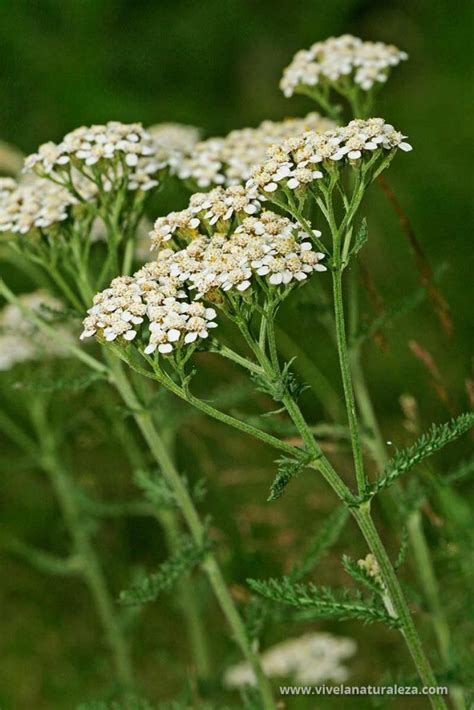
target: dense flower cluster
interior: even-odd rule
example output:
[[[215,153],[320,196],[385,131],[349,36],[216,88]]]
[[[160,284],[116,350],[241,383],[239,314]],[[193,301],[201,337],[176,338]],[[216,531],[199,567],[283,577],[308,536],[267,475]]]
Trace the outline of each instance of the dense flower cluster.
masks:
[[[324,41],[313,44],[309,49],[297,52],[291,63],[284,71],[280,86],[285,96],[290,97],[296,92],[321,85],[327,85],[338,88],[338,83],[344,85],[349,81],[365,91],[369,91],[377,83],[385,83],[392,67],[407,59],[407,54],[396,47],[379,42],[369,42],[350,35],[344,35],[337,38],[332,37]]]
[[[49,142],[40,146],[37,152],[27,157],[25,161],[24,170],[36,172],[41,177],[53,176],[61,181],[65,172],[69,174],[72,166],[84,176],[93,177],[94,166],[100,166],[101,186],[106,191],[126,174],[130,190],[148,190],[158,185],[157,174],[168,165],[168,154],[139,123],[125,124],[111,120],[106,124],[78,128],[67,134],[59,144]]]
[[[353,120],[347,126],[332,129],[322,134],[309,131],[287,140],[277,146],[271,147],[267,152],[265,161],[254,170],[252,177],[248,184],[249,189],[256,186],[265,193],[270,193],[282,188],[297,189],[324,177],[324,169],[347,163],[358,165],[360,161],[370,158],[377,152],[397,150],[410,151],[413,147],[404,141],[404,136],[380,118],[372,118],[367,120]]]
[[[314,112],[303,118],[291,118],[278,122],[266,120],[256,128],[245,128],[233,131],[225,137],[214,137],[196,144],[191,153],[177,164],[175,171],[179,178],[192,181],[200,188],[207,188],[214,185],[231,185],[245,182],[249,178],[253,167],[262,160],[268,147],[306,130],[323,131],[327,130],[336,124]]]
[[[10,178],[0,179],[0,232],[9,232],[19,234],[25,234],[34,229],[43,229],[59,223],[67,219],[70,209],[77,201],[66,189],[47,180],[38,178],[24,183],[17,183]]]
[[[171,212],[167,216],[158,218],[150,235],[153,248],[160,248],[163,243],[171,239],[175,233],[186,238],[194,238],[200,234],[207,235],[212,233],[218,228],[225,233],[229,229],[231,220],[234,216],[241,220],[250,215],[256,214],[261,208],[261,198],[256,189],[246,189],[242,186],[236,185],[224,189],[220,187],[214,189],[208,193],[196,193],[191,196],[188,208],[177,212]]]
[[[135,339],[139,326],[148,326],[148,341],[144,352],[150,353],[156,349],[163,354],[171,353],[175,348],[208,337],[208,330],[215,327],[216,310],[205,306],[202,301],[219,301],[215,292],[221,293],[221,299],[231,289],[240,294],[250,288],[253,282],[263,284],[265,288],[283,286],[304,281],[312,272],[327,270],[320,262],[325,257],[322,253],[314,251],[304,232],[287,218],[265,210],[257,216],[246,216],[243,207],[252,203],[251,199],[244,200],[244,190],[240,187],[231,187],[226,190],[219,189],[214,197],[214,211],[218,208],[218,198],[223,203],[219,213],[225,215],[227,228],[224,232],[218,219],[213,228],[207,221],[204,233],[197,230],[204,224],[199,217],[193,216],[209,209],[208,199],[212,193],[196,194],[191,199],[190,204],[200,205],[200,212],[193,213],[190,208],[161,220],[160,226],[172,224],[175,248],[181,238],[186,245],[182,248],[171,249],[162,248],[158,251],[157,260],[146,265],[131,277],[119,277],[112,282],[109,288],[97,295],[84,323],[83,339],[99,333],[108,341],[122,338],[127,341]],[[227,199],[235,199],[237,192],[239,209],[234,205],[231,211]],[[234,211],[243,216],[242,220],[230,221]]]
[[[41,290],[19,296],[19,305],[9,303],[0,313],[0,370],[8,370],[18,363],[45,358],[65,357],[68,353],[67,342],[74,343],[74,338],[69,329],[64,326],[55,326],[58,337],[51,338],[38,329],[35,324],[27,319],[22,308],[27,308],[33,311],[38,315],[42,315],[45,309],[56,311],[60,310],[63,304]]]
[[[268,677],[291,677],[296,683],[317,685],[326,682],[342,683],[347,680],[349,674],[347,669],[342,662],[353,656],[357,648],[356,643],[351,639],[340,637],[336,637],[330,634],[317,632],[307,634],[295,639],[289,639],[270,648],[261,655],[261,662],[263,670]],[[229,688],[236,688],[256,684],[255,676],[250,664],[244,662],[228,669],[224,677],[224,683]]]
[[[160,145],[166,150],[172,151],[181,154],[188,154],[199,140],[201,135],[201,130],[197,127],[184,124],[169,122],[164,122],[147,127],[147,131],[152,137],[155,142]]]

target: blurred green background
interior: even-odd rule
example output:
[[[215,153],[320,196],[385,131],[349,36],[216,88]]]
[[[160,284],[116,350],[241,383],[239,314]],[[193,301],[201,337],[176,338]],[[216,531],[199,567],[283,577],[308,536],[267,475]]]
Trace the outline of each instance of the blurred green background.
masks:
[[[467,409],[466,379],[471,377],[472,299],[472,120],[472,5],[468,2],[425,1],[296,0],[292,2],[237,0],[35,0],[0,0],[0,138],[30,153],[44,140],[56,140],[76,126],[114,119],[152,124],[167,120],[199,125],[206,135],[219,135],[238,127],[308,112],[315,107],[304,98],[285,99],[277,87],[282,71],[297,50],[329,36],[347,33],[395,44],[409,53],[409,61],[397,68],[379,96],[376,112],[408,135],[415,151],[397,158],[387,177],[411,219],[416,233],[433,267],[447,264],[441,286],[453,313],[454,336],[446,338],[428,301],[386,332],[388,347],[383,351],[371,343],[364,352],[370,383],[388,440],[403,441],[398,397],[408,391],[417,397],[424,423],[448,418],[447,406],[436,395],[428,373],[407,345],[413,339],[432,354],[455,411]],[[89,656],[90,645],[97,644],[97,630],[86,592],[77,591],[77,583],[60,580],[52,583],[20,562],[7,558],[2,596],[8,614],[2,634],[3,660],[0,672],[0,708],[69,708],[100,691],[105,661]],[[208,504],[222,539],[227,575],[239,586],[248,577],[280,573],[305,542],[305,527],[323,519],[332,502],[304,481],[271,511],[264,504],[272,474],[271,454],[253,454],[239,437],[227,436],[218,442],[213,427],[202,422],[180,441],[178,457],[183,468],[198,460],[199,468],[210,478]],[[368,216],[372,239],[363,260],[387,305],[393,304],[420,286],[411,250],[381,192],[374,187]],[[63,534],[48,486],[30,472],[15,471],[6,476],[5,516],[9,527],[36,543],[61,547]],[[179,689],[182,679],[175,660],[182,652],[177,634],[179,615],[167,612],[166,625],[157,609],[147,612],[142,647],[136,651],[145,685],[153,699],[165,699]],[[123,521],[111,524],[101,536],[116,592],[127,579],[123,567],[164,558],[163,546],[151,522]],[[108,434],[88,424],[100,441],[83,476],[86,484],[103,490],[118,478],[125,497],[132,491],[120,459],[110,459],[99,451]],[[289,326],[308,354],[317,358],[323,370],[338,383],[333,353],[319,325],[310,320]],[[341,632],[362,637],[360,658],[355,664],[357,681],[377,678],[382,667],[369,650],[374,631],[347,624]],[[392,653],[393,636],[377,631],[378,655]],[[161,197],[162,208],[176,208],[174,191]],[[218,634],[221,627],[209,600],[205,609]],[[77,406],[93,413],[94,403],[87,400]],[[366,303],[366,318],[374,317]],[[349,699],[347,707],[362,707]]]

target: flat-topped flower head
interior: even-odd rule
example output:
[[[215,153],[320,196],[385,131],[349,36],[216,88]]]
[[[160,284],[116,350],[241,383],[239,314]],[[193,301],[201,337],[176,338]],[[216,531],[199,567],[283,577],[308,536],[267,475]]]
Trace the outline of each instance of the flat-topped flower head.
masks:
[[[218,229],[225,233],[229,230],[231,223],[234,218],[241,220],[260,211],[262,198],[256,189],[246,188],[236,184],[225,189],[218,187],[207,193],[196,193],[191,196],[188,207],[178,212],[173,212],[164,217],[157,218],[150,236],[153,248],[161,248],[162,244],[170,240],[173,236],[180,237],[186,241],[193,239],[200,235],[208,236]]]
[[[34,360],[58,358],[66,357],[69,353],[67,342],[74,344],[74,337],[68,326],[55,324],[56,333],[61,337],[52,338],[42,332],[25,314],[24,309],[32,310],[36,315],[47,318],[54,311],[60,311],[63,307],[62,303],[42,290],[32,292],[18,296],[19,304],[9,304],[0,311],[0,370],[8,370],[17,364]]]
[[[379,42],[364,41],[351,35],[344,35],[336,38],[332,37],[324,41],[313,44],[309,49],[297,52],[290,64],[284,71],[280,86],[285,96],[289,97],[296,93],[311,93],[315,89],[329,87],[344,94],[354,86],[365,92],[370,91],[375,85],[385,83],[392,68],[408,58],[407,54],[396,47]]]
[[[256,168],[247,184],[248,188],[258,187],[262,194],[269,196],[278,190],[301,191],[307,186],[328,176],[330,172],[348,165],[357,169],[369,163],[375,169],[378,160],[398,149],[406,152],[412,149],[411,145],[404,140],[404,136],[380,118],[372,118],[367,120],[355,119],[345,127],[335,128],[320,134],[310,131],[286,140],[280,145],[271,147],[267,152],[265,160]]]
[[[96,295],[84,323],[83,339],[98,334],[107,341],[114,341],[122,345],[133,340],[142,353],[168,355],[181,348],[197,346],[208,337],[209,331],[216,327],[214,303],[226,308],[226,297],[256,299],[264,298],[271,289],[283,299],[295,285],[306,280],[312,272],[327,270],[322,263],[325,254],[315,251],[305,232],[287,218],[269,211],[263,211],[257,216],[246,216],[243,208],[248,203],[240,186],[220,191],[220,201],[226,195],[237,201],[231,208],[243,214],[242,220],[231,220],[231,214],[225,213],[226,232],[221,230],[219,219],[211,225],[208,213],[213,204],[202,203],[202,197],[209,198],[213,193],[193,196],[187,210],[169,215],[159,221],[158,229],[169,227],[173,236],[195,232],[181,249],[173,239],[173,248],[159,248],[156,261],[145,265],[131,277],[123,276],[114,279],[109,288]],[[199,233],[202,222],[195,215],[207,211],[206,233]],[[170,232],[167,228],[164,237],[169,238]],[[160,235],[160,247],[165,239]]]
[[[110,287],[95,296],[93,304],[84,321],[84,329],[81,339],[99,334],[108,342],[116,341],[120,343],[133,341],[139,332],[142,339],[142,349],[145,354],[151,354],[157,351],[165,356],[181,346],[190,344],[208,337],[208,331],[216,326],[214,309],[205,307],[202,303],[183,300],[185,293],[179,289],[179,282],[166,276],[163,262],[156,262],[147,265],[131,277],[119,277],[113,280]]]
[[[34,230],[50,228],[62,222],[68,218],[71,207],[78,202],[66,189],[47,180],[37,178],[24,183],[17,183],[8,178],[3,180],[0,184],[0,232],[16,234],[26,234]]]
[[[78,128],[67,134],[59,144],[49,142],[40,146],[37,152],[27,157],[24,164],[24,171],[33,171],[41,177],[51,177],[67,185],[74,182],[71,178],[71,169],[78,171],[81,175],[99,182],[104,191],[110,190],[115,183],[120,182],[126,177],[128,190],[150,190],[158,184],[157,176],[168,164],[168,154],[139,123],[125,124],[115,121],[111,121],[106,124]]]
[[[334,122],[314,112],[303,118],[289,118],[279,122],[265,121],[255,128],[245,128],[232,131],[226,137],[215,137],[196,143],[189,155],[184,157],[175,169],[177,176],[183,180],[190,181],[202,189],[218,185],[231,185],[243,183],[250,177],[253,167],[262,160],[269,146],[280,143],[284,139],[307,130],[324,131],[335,126]]]

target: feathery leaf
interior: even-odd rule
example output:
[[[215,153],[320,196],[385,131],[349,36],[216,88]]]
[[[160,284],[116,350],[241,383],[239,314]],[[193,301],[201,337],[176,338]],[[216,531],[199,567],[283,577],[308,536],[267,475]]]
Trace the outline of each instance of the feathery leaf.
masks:
[[[432,426],[430,430],[419,438],[412,446],[399,450],[387,464],[382,474],[378,479],[368,490],[368,495],[373,495],[390,486],[400,476],[406,473],[426,458],[455,440],[474,426],[474,413],[463,414],[445,423]]]
[[[350,619],[357,619],[367,623],[380,621],[392,627],[398,626],[398,621],[389,615],[382,604],[374,600],[366,601],[359,592],[351,593],[347,590],[335,590],[325,587],[318,587],[311,583],[307,584],[297,583],[293,584],[289,578],[284,577],[280,579],[259,580],[251,579],[247,581],[252,590],[273,601],[292,606],[305,613],[305,618],[319,618],[343,620]]]
[[[163,592],[169,591],[174,585],[178,578],[188,573],[201,562],[208,549],[208,544],[199,548],[189,536],[182,536],[177,553],[161,564],[157,572],[146,577],[140,582],[125,590],[120,593],[119,601],[125,605],[138,605],[153,601]]]
[[[306,466],[310,458],[308,457],[302,460],[284,456],[277,460],[278,466],[278,471],[270,489],[270,494],[267,501],[271,502],[277,500],[283,493],[286,487],[291,480],[302,472]]]
[[[309,545],[304,553],[301,561],[295,564],[290,574],[291,581],[295,582],[300,580],[313,569],[319,562],[337,542],[349,516],[349,512],[345,506],[338,506],[332,513],[323,524]]]

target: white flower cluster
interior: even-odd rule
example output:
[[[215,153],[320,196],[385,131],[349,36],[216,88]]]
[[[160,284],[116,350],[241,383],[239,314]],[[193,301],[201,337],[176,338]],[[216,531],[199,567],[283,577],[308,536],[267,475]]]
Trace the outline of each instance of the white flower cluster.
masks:
[[[87,170],[99,165],[104,190],[110,189],[115,180],[126,174],[128,179],[128,190],[149,190],[158,185],[157,174],[168,165],[168,157],[166,152],[139,123],[125,124],[115,121],[111,121],[106,124],[78,128],[67,134],[59,144],[49,142],[40,146],[37,152],[27,157],[24,166],[25,171],[33,171],[43,178],[53,174],[60,180],[64,171],[69,171],[71,166],[75,167],[81,174],[91,176]]]
[[[75,342],[73,336],[69,329],[64,326],[55,326],[59,337],[51,338],[38,329],[24,314],[22,307],[30,309],[41,315],[44,308],[56,310],[62,309],[62,304],[44,291],[36,291],[19,296],[20,305],[8,304],[0,313],[0,370],[5,371],[10,369],[18,363],[45,358],[67,357],[68,353],[65,341]]]
[[[286,138],[296,135],[306,130],[324,131],[335,126],[334,122],[314,112],[303,118],[291,118],[278,122],[266,120],[256,128],[245,128],[232,131],[225,137],[215,137],[196,143],[189,155],[184,157],[174,168],[178,178],[185,180],[190,180],[202,189],[215,185],[230,185],[243,183],[250,177],[253,167],[262,160],[268,147],[281,142]]]
[[[177,212],[171,212],[167,216],[158,218],[150,235],[152,247],[159,249],[163,243],[171,239],[175,233],[179,233],[182,237],[193,238],[201,234],[206,236],[219,229],[225,233],[230,227],[231,220],[235,217],[241,220],[260,211],[262,198],[256,189],[246,189],[238,184],[224,189],[220,187],[214,189],[208,193],[196,193],[191,196],[188,208]]]
[[[36,228],[41,229],[50,227],[67,219],[71,206],[76,204],[76,200],[66,189],[47,180],[38,178],[24,183],[17,183],[9,178],[0,180],[0,232],[9,232],[19,234],[25,234]]]
[[[216,327],[214,309],[206,307],[201,300],[221,301],[225,293],[233,289],[239,293],[246,291],[254,280],[266,287],[286,286],[305,280],[313,271],[326,271],[321,262],[325,255],[314,251],[304,232],[288,219],[266,210],[257,216],[246,216],[239,201],[244,218],[233,225],[227,220],[228,230],[222,231],[218,225],[207,233],[200,233],[201,220],[185,209],[182,220],[178,213],[163,220],[173,224],[173,233],[178,240],[182,237],[186,246],[176,250],[163,248],[158,251],[157,260],[146,265],[131,277],[119,277],[112,282],[109,288],[97,295],[84,323],[83,339],[99,333],[109,342],[121,337],[126,341],[134,340],[138,331],[137,326],[149,327],[145,353],[159,352],[166,355],[176,348],[207,338],[209,329]],[[242,198],[243,188],[234,186],[218,192],[225,206],[224,214],[229,218],[227,198],[237,193]],[[210,208],[206,201],[208,193],[194,195],[191,199],[192,204],[201,204],[201,212]]]
[[[156,143],[162,146],[164,150],[175,152],[178,154],[186,154],[192,151],[195,145],[199,141],[201,134],[201,130],[194,126],[184,124],[169,122],[164,122],[147,127],[147,131]]]
[[[303,88],[311,88],[320,85],[328,85],[338,89],[338,82],[347,85],[348,80],[367,92],[377,83],[385,83],[391,68],[408,58],[407,54],[396,47],[379,42],[371,42],[349,35],[344,35],[336,38],[332,37],[324,41],[313,44],[309,49],[298,51],[290,64],[284,71],[280,86],[285,96],[289,97]]]
[[[265,674],[269,677],[289,677],[297,683],[316,685],[328,682],[341,683],[345,682],[349,675],[347,668],[343,665],[343,661],[353,656],[357,648],[356,644],[352,639],[337,637],[327,633],[317,632],[307,634],[295,639],[289,639],[270,648],[261,655],[261,663]],[[229,688],[236,688],[256,684],[254,672],[248,663],[243,662],[228,669],[224,676],[224,685]]]
[[[376,151],[390,151],[396,149],[407,151],[412,150],[412,146],[404,141],[404,136],[380,118],[372,118],[367,120],[356,119],[344,127],[335,128],[320,134],[310,131],[293,138],[288,139],[279,145],[270,148],[263,163],[256,167],[247,186],[250,189],[256,186],[265,193],[270,193],[282,188],[293,190],[300,188],[324,177],[324,170],[347,162],[358,165],[358,161],[372,157]]]
[[[143,324],[146,316],[149,334],[148,342],[144,350],[147,355],[157,351],[162,354],[170,354],[175,347],[208,337],[208,330],[216,327],[215,318],[217,314],[214,309],[205,307],[202,303],[183,300],[186,294],[179,288],[179,280],[168,277],[170,264],[173,252],[167,250],[161,252],[157,261],[146,265],[131,277],[123,276],[114,279],[109,287],[94,297],[93,305],[88,311],[88,315],[84,321],[84,330],[80,337],[83,339],[101,332],[106,340],[110,342],[122,337],[126,341],[134,341],[139,326]]]

